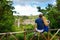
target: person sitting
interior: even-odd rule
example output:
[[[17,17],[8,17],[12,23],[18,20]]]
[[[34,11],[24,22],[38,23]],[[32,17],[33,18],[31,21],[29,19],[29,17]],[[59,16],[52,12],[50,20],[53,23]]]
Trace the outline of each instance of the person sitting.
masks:
[[[46,19],[47,18],[43,16],[42,18],[44,23],[44,33],[45,31],[48,32],[49,31],[49,27],[50,21]]]
[[[36,31],[41,33],[45,31],[48,32],[49,27],[48,29],[49,23],[46,18],[46,17],[43,16],[43,13],[42,13],[40,14],[39,15],[39,19],[38,17],[35,21],[35,28],[34,28]]]

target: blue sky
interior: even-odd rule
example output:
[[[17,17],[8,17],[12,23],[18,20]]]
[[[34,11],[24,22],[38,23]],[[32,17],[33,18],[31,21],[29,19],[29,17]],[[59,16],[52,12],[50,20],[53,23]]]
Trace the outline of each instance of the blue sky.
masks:
[[[36,15],[39,14],[39,12],[37,12],[37,8],[35,7],[40,6],[41,8],[44,9],[45,7],[47,7],[48,4],[53,4],[54,5],[56,4],[56,0],[13,0],[13,5],[15,7],[15,11],[19,12],[20,14],[18,14],[18,15],[30,15],[31,13],[32,15]],[[25,9],[25,8],[27,8]],[[21,11],[23,11],[21,12]],[[23,8],[24,8],[24,9]],[[23,9],[23,10],[22,10]],[[32,10],[33,9],[33,10]],[[23,14],[24,13],[24,14]],[[17,14],[16,15],[17,15]]]

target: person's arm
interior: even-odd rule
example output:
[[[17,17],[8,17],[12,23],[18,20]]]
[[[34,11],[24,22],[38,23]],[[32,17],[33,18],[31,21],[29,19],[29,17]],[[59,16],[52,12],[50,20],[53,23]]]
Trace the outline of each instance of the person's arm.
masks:
[[[47,25],[48,27],[49,23],[47,21],[46,17],[42,17],[43,21],[46,27]]]

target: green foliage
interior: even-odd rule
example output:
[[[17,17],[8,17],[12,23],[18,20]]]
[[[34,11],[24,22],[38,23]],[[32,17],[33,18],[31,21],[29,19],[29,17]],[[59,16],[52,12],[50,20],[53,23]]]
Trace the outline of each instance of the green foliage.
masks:
[[[33,30],[34,28],[35,27],[31,24],[23,25],[22,23],[19,28],[18,27],[19,31],[24,31],[24,29],[29,30]]]
[[[41,7],[37,7],[39,13],[41,11]]]
[[[28,30],[33,30],[34,26],[31,24],[27,24],[29,25],[25,25],[25,28]]]
[[[57,4],[57,8],[59,12],[60,10],[60,0],[56,0]]]
[[[60,24],[59,19],[60,19],[59,16],[60,14],[59,14],[52,10],[53,11],[49,12],[48,17],[51,23],[50,24],[51,28],[59,28],[60,25],[59,22]]]
[[[19,40],[24,40],[24,34],[23,33],[21,34],[16,34],[16,36],[18,39]]]
[[[8,32],[12,31],[13,26],[14,22],[13,11],[11,11],[15,8],[13,7],[12,6],[12,1],[1,0],[0,3],[1,4],[0,7],[0,12],[1,10],[0,15],[0,32]]]

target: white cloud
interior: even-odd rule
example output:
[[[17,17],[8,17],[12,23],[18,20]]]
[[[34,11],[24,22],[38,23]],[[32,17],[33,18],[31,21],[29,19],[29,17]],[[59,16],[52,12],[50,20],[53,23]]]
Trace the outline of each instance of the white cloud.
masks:
[[[32,15],[36,15],[40,14],[37,9],[36,7],[33,7],[29,5],[22,6],[20,5],[16,5],[15,7],[15,11],[16,11],[20,14],[15,14],[14,12],[14,15],[21,15],[19,16],[23,15],[30,16],[32,13]]]
[[[13,0],[13,2],[14,4],[13,4],[15,6],[15,11],[19,12],[19,14],[14,14],[14,15],[27,15],[27,16],[32,14],[32,15],[38,15],[38,14],[41,14],[39,12],[37,12],[37,8],[35,7],[39,6],[43,9],[47,6],[48,3],[50,3],[50,2],[52,3],[55,4],[54,0]],[[44,2],[43,4],[42,2]],[[46,2],[46,3],[45,2]],[[53,2],[54,2],[54,3]],[[47,3],[47,4],[46,4]],[[45,5],[44,5],[45,4]]]
[[[56,5],[56,1],[52,3],[54,4],[52,5]]]

